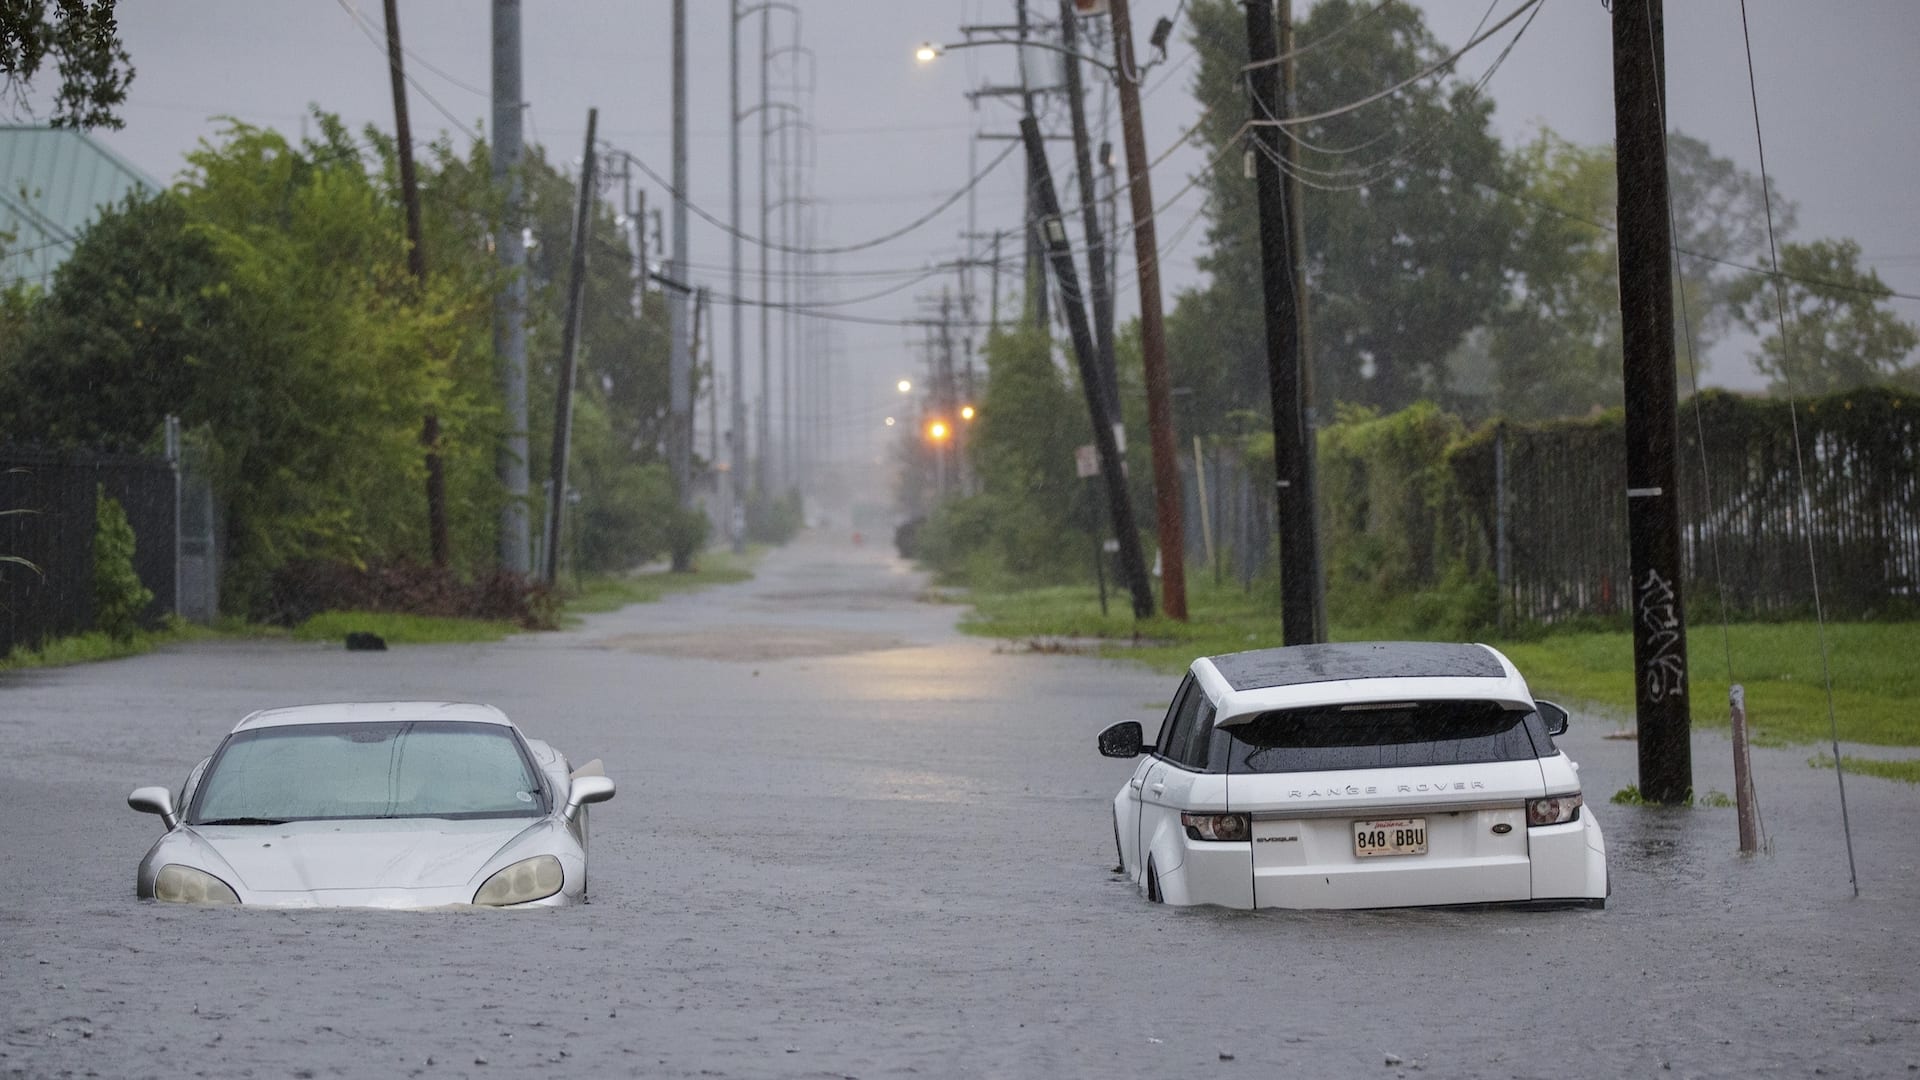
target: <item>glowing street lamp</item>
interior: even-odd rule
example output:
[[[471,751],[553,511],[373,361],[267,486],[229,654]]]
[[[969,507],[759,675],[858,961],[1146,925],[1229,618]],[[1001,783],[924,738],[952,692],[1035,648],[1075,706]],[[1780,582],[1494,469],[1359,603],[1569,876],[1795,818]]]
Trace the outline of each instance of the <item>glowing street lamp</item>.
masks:
[[[897,391],[903,394],[909,393],[912,389],[912,382],[907,379],[900,379],[896,385]]]
[[[940,55],[941,49],[932,42],[924,42],[915,51],[915,59],[922,63],[930,62]]]
[[[951,433],[947,424],[943,421],[935,420],[928,425],[927,431],[929,438],[936,442],[945,441]]]
[[[886,426],[891,427],[896,426],[896,419],[891,416],[886,417],[884,422]]]
[[[960,413],[962,419],[970,421],[976,417],[976,409],[970,405],[966,405],[961,408]]]

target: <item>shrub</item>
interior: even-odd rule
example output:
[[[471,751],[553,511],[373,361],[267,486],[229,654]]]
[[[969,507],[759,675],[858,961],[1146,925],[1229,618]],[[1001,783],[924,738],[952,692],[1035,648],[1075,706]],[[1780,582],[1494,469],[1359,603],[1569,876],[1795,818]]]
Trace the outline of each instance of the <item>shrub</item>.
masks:
[[[469,581],[461,579],[449,569],[405,562],[360,567],[329,560],[297,560],[283,565],[273,576],[264,609],[255,613],[262,621],[294,627],[325,611],[360,611],[508,621],[529,629],[543,629],[557,626],[559,604],[550,587],[510,571],[496,570]]]
[[[131,642],[138,628],[141,614],[153,599],[153,593],[143,585],[134,567],[135,535],[121,503],[105,495],[104,485],[97,487],[94,575],[95,629],[122,643]]]

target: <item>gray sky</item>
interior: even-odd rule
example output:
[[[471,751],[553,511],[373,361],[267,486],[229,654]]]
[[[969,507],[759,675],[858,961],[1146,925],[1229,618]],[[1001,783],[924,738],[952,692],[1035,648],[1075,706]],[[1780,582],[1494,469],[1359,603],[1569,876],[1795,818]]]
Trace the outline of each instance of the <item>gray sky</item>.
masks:
[[[1797,238],[1853,236],[1891,288],[1920,295],[1920,224],[1913,178],[1920,165],[1920,6],[1909,0],[1855,0],[1825,5],[1749,0],[1769,169],[1778,187],[1800,205]],[[962,95],[973,84],[1014,79],[1013,49],[980,48],[917,66],[910,53],[921,40],[956,41],[960,23],[1008,21],[1012,0],[801,0],[800,41],[818,56],[816,90],[805,104],[818,138],[811,194],[821,201],[821,243],[847,244],[886,232],[921,215],[966,181],[972,131],[1011,132],[1016,116],[1006,105],[983,101],[977,114]],[[390,131],[393,120],[384,49],[354,22],[354,9],[377,36],[383,29],[379,0],[197,0],[121,0],[122,33],[137,70],[123,131],[101,133],[102,140],[156,178],[173,179],[194,143],[215,133],[219,114],[297,134],[309,103]],[[669,163],[669,5],[663,0],[525,0],[524,87],[530,104],[528,135],[561,161],[578,157],[588,106],[599,107],[601,134],[667,174]],[[1609,17],[1598,0],[1550,0],[1489,85],[1498,129],[1512,143],[1543,122],[1578,143],[1612,140]],[[1671,124],[1752,170],[1757,166],[1738,0],[1667,0]],[[490,5],[484,0],[402,0],[402,29],[414,81],[469,132],[489,118]],[[835,323],[839,446],[878,449],[882,417],[897,404],[894,379],[919,376],[921,330]],[[694,202],[724,219],[727,209],[728,6],[721,0],[691,0],[691,194]],[[965,200],[927,226],[884,246],[832,260],[838,271],[909,268],[964,255]],[[1148,153],[1158,156],[1195,117],[1189,49],[1177,34],[1167,63],[1147,79]],[[1203,239],[1199,191],[1191,189],[1159,218],[1167,296],[1199,282],[1192,265]],[[1018,223],[1022,187],[1015,159],[979,185],[976,210],[982,230]],[[1443,43],[1463,44],[1488,8],[1481,0],[1427,0],[1430,23]],[[726,292],[726,236],[696,219],[690,233],[695,277]],[[938,278],[841,311],[881,319],[913,318]],[[1710,361],[1707,383],[1754,387],[1744,342],[1727,342]],[[1156,202],[1164,206],[1202,163],[1201,155],[1181,148],[1153,176]],[[456,124],[416,90],[410,99],[416,139],[453,128]],[[758,96],[757,15],[743,37],[743,96]],[[1134,23],[1142,36],[1177,0],[1135,0]],[[1475,78],[1497,57],[1505,33],[1465,58],[1460,73]],[[747,231],[756,231],[752,126],[745,132]],[[835,280],[836,296],[859,296],[907,278]],[[746,317],[748,370],[758,367],[757,315]],[[1131,274],[1122,270],[1121,318],[1138,310]],[[775,44],[791,41],[793,17],[774,12]],[[730,350],[724,309],[716,342],[723,370]],[[1057,183],[1067,184],[1070,159],[1064,148],[1053,158]],[[1895,301],[1903,318],[1920,323],[1920,302]],[[987,162],[1004,144],[980,143],[979,162]],[[749,290],[758,256],[746,247]],[[1497,0],[1496,18],[1518,3]]]

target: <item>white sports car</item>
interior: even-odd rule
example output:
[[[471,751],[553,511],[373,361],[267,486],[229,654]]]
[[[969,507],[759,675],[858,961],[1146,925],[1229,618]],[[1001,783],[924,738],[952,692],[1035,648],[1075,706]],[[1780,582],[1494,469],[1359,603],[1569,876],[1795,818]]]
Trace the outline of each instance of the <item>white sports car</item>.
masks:
[[[503,713],[489,706],[434,702],[391,702],[300,706],[256,712],[241,720],[216,751],[191,771],[177,797],[165,787],[137,788],[127,800],[134,809],[159,815],[167,829],[138,866],[136,895],[166,901],[300,907],[420,908],[456,904],[517,907],[570,905],[586,899],[588,804],[611,799],[615,788],[595,760],[575,771],[550,745],[525,738]]]
[[[1246,908],[1362,908],[1499,903],[1539,903],[1603,907],[1610,891],[1601,826],[1583,802],[1577,766],[1552,744],[1569,722],[1566,709],[1535,699],[1509,659],[1488,645],[1377,642],[1294,646],[1199,658],[1179,688],[1155,742],[1145,746],[1138,722],[1115,723],[1099,735],[1101,754],[1130,758],[1146,754],[1112,803],[1120,869],[1154,901]]]

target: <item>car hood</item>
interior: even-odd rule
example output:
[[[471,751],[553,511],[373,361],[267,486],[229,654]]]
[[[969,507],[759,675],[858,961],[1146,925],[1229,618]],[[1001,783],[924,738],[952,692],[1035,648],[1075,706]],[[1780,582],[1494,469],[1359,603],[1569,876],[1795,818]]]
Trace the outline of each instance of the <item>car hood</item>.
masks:
[[[320,890],[413,889],[466,886],[497,853],[543,820],[525,818],[458,820],[424,818],[293,822],[276,826],[190,826],[191,831],[229,867],[238,880],[231,883],[247,892],[312,892]]]

